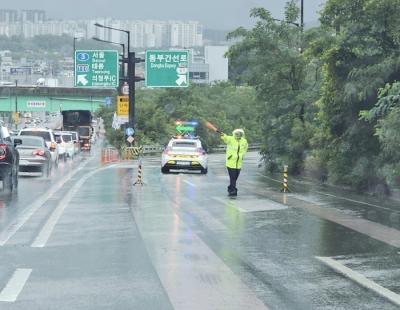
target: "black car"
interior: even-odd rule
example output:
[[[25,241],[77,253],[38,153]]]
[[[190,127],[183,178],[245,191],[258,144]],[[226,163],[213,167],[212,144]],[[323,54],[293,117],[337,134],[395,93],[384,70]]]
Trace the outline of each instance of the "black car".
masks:
[[[7,128],[0,124],[0,178],[3,183],[3,191],[10,193],[16,190],[18,185],[19,158],[19,155],[12,141],[9,133]]]

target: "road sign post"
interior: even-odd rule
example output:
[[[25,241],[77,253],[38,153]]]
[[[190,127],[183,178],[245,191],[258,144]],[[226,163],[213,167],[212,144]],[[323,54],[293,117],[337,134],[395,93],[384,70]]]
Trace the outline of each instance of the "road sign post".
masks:
[[[75,87],[118,87],[119,83],[119,58],[117,50],[75,50]]]
[[[189,50],[148,50],[146,53],[146,75],[145,79],[146,83],[146,87],[174,87],[181,88],[189,86]]]

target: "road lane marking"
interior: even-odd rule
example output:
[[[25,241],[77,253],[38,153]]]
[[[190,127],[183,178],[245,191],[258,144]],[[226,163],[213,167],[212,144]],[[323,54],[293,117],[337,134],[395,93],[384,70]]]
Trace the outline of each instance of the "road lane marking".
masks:
[[[322,192],[316,191],[317,194],[319,194],[336,198],[344,200],[351,202],[365,205],[374,207],[376,208],[385,210],[397,213],[399,213],[399,211],[394,210],[390,208],[384,207],[377,205],[365,202],[352,199],[339,196]]]
[[[55,227],[62,215],[64,211],[71,201],[75,195],[86,181],[92,176],[97,173],[104,170],[119,167],[116,165],[110,165],[110,166],[99,168],[91,172],[79,180],[66,194],[59,204],[55,209],[43,227],[34,241],[31,245],[31,247],[37,247],[41,248],[46,246],[47,242],[51,235]]]
[[[258,175],[265,178],[269,179],[278,183],[282,183],[282,180],[278,180],[267,176],[262,174],[263,173],[257,173],[257,175]]]
[[[52,187],[45,193],[33,202],[30,206],[25,209],[27,210],[6,228],[1,232],[0,237],[0,246],[4,246],[15,234],[32,216],[36,211],[44,205],[47,200],[48,200],[68,182],[73,176],[84,168],[88,164],[88,160],[82,164],[77,169],[72,171],[64,178],[62,180]]]
[[[340,196],[323,192],[317,191],[314,192],[321,195],[322,195],[339,199],[351,202],[369,206],[376,208],[385,210],[397,213],[399,213],[399,211],[393,210],[393,209],[374,204],[357,200]],[[282,181],[266,176],[260,173],[257,173],[257,175],[261,176],[268,179],[278,183],[282,183]],[[298,182],[299,184],[299,180],[294,182]],[[296,195],[294,194],[293,194],[294,196]]]
[[[373,291],[382,297],[386,299],[395,304],[400,306],[400,295],[397,294],[385,288],[373,281],[367,278],[361,274],[347,267],[335,260],[329,257],[322,257],[316,256],[315,258],[317,259],[337,272],[341,274],[365,288],[369,289]]]
[[[176,211],[177,203],[166,196],[159,208],[132,208],[131,211],[141,237],[149,255],[152,264],[167,294],[172,305],[175,310],[185,310],[222,309],[239,310],[249,308],[253,310],[267,310],[268,308],[259,298],[253,290],[243,282],[241,278],[231,270],[224,260],[217,255],[198,235],[191,225],[186,223]],[[137,205],[145,205],[143,200],[154,196],[154,191],[143,187],[142,196],[135,196]],[[156,228],[148,224],[153,220],[157,220],[162,216],[163,220],[158,223]],[[189,239],[190,243],[180,242]]]
[[[224,199],[219,197],[213,197],[211,198],[225,205],[236,209],[240,212],[245,213],[269,211],[277,211],[289,209],[286,205],[279,203],[269,199],[251,199],[251,198],[243,200],[239,198],[235,198],[233,199],[228,197]]]
[[[193,183],[187,180],[184,180],[182,181],[192,187],[196,187],[197,186]]]
[[[17,268],[10,279],[7,284],[0,293],[0,302],[15,302],[23,289],[32,271],[32,269],[25,269]]]
[[[382,224],[361,218],[357,216],[351,215],[335,208],[328,208],[297,198],[296,195],[291,195],[289,200],[284,204],[290,207],[303,209],[308,212],[322,219],[335,223],[372,238],[378,240],[400,249],[400,230],[386,226]],[[268,194],[268,198],[277,201],[287,196],[280,193],[271,191],[266,192],[255,189],[251,189],[251,191],[264,197]]]

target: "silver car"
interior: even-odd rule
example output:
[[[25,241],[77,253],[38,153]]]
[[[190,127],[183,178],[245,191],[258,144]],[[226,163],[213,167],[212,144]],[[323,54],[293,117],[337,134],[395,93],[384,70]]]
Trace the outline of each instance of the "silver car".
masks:
[[[56,142],[54,135],[53,130],[46,128],[38,128],[35,127],[31,128],[24,128],[20,130],[19,135],[20,136],[34,136],[41,137],[45,140],[47,147],[50,151],[52,159],[52,161],[55,167],[57,167],[59,162],[59,147],[57,143]]]
[[[12,138],[13,140],[20,157],[19,164],[19,174],[26,174],[30,175],[35,174],[39,174],[45,176],[50,176],[52,168],[52,161],[51,154],[47,146],[45,141],[42,137],[32,136],[17,136]]]

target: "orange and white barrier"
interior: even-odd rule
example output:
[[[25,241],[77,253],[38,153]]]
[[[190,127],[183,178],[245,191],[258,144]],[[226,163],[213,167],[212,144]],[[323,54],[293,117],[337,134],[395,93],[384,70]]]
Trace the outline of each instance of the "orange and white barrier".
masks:
[[[109,147],[107,148],[102,149],[101,154],[101,162],[102,164],[106,164],[111,162],[115,162],[119,160],[119,154],[116,148]]]

